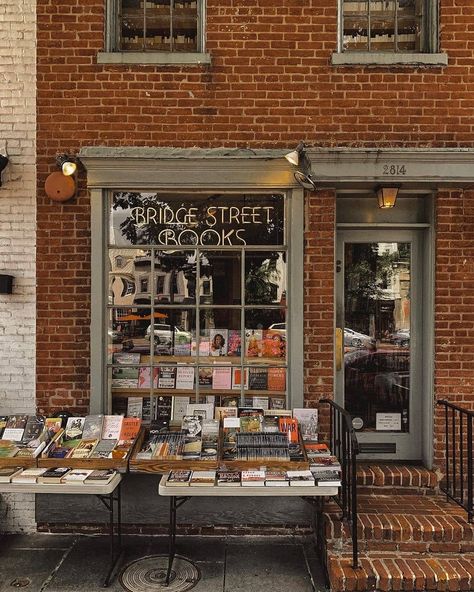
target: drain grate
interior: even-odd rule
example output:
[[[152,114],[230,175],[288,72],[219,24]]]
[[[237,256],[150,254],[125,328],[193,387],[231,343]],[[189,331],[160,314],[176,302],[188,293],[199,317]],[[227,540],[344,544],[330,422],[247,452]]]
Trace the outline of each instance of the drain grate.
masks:
[[[199,582],[201,575],[199,569],[190,561],[176,554],[173,564],[169,585],[165,586],[165,581],[168,564],[168,555],[155,555],[139,559],[128,565],[123,571],[120,577],[120,582],[123,588],[129,592],[184,592],[192,589]]]
[[[28,578],[15,578],[10,584],[11,587],[18,588],[23,588],[29,586],[30,582],[32,581]]]

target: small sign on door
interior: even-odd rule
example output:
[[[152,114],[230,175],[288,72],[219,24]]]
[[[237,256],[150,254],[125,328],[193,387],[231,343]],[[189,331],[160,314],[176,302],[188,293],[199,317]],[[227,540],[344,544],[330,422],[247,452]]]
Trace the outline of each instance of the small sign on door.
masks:
[[[401,413],[376,413],[376,431],[401,431]]]

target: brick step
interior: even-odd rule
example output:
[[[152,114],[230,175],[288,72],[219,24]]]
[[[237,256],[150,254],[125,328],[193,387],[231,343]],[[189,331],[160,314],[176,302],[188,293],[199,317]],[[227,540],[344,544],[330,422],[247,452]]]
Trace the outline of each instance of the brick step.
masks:
[[[339,554],[329,553],[327,559],[331,592],[374,591],[378,592],[413,591],[448,591],[453,592],[474,590],[474,554],[455,555],[433,554],[426,556],[415,556],[409,553],[396,553],[373,552],[360,555],[360,565],[359,569],[353,569],[350,554]]]
[[[449,553],[474,552],[474,524],[468,523],[466,514],[462,508],[448,501],[442,496],[410,496],[360,495],[358,499],[358,534],[360,549],[364,551],[380,550],[387,551],[403,551],[417,553]],[[350,534],[348,525],[341,522],[339,508],[334,504],[327,504],[325,515],[325,533],[328,549],[343,549],[350,544]]]
[[[393,491],[393,488],[400,488],[400,494],[406,488],[418,488],[430,490],[438,489],[439,479],[436,473],[421,466],[390,463],[360,463],[357,468],[357,482],[363,493],[365,488],[391,488],[392,493],[399,493]]]

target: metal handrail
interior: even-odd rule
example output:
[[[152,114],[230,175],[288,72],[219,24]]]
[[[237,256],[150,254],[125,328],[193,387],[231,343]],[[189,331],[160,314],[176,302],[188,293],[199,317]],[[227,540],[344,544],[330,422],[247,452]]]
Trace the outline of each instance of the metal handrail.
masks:
[[[439,487],[445,493],[447,497],[465,509],[468,515],[468,522],[474,522],[474,462],[473,445],[474,411],[459,406],[445,400],[438,400],[437,404],[444,407],[445,425],[445,481]]]
[[[327,403],[330,408],[330,447],[332,452],[338,459],[341,465],[341,491],[334,499],[341,509],[343,518],[349,522],[351,529],[353,567],[358,568],[358,541],[357,524],[358,520],[357,507],[357,456],[359,452],[359,446],[356,434],[352,424],[352,417],[349,412],[330,399],[322,399],[319,403]]]

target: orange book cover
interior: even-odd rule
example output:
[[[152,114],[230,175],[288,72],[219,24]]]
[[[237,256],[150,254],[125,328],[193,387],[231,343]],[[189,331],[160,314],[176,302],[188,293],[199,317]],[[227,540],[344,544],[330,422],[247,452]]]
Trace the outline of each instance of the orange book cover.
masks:
[[[298,422],[295,418],[287,417],[279,417],[279,428],[280,432],[287,433],[289,441],[293,443],[298,443],[299,439],[298,436]]]
[[[271,391],[284,392],[286,389],[286,368],[268,368],[268,390]]]
[[[125,417],[123,419],[120,433],[119,440],[131,440],[135,439],[140,429],[142,419],[138,418],[131,418]]]

